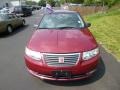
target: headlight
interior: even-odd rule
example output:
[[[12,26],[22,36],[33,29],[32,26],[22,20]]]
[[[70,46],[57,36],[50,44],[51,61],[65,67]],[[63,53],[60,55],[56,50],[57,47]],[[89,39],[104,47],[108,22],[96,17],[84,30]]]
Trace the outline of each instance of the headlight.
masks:
[[[82,59],[84,60],[88,60],[93,57],[97,55],[99,52],[99,48],[97,48],[90,51],[84,52],[83,51],[83,55]]]
[[[25,50],[26,55],[34,59],[39,61],[40,60],[42,59],[42,54],[39,52],[33,51],[27,48]]]

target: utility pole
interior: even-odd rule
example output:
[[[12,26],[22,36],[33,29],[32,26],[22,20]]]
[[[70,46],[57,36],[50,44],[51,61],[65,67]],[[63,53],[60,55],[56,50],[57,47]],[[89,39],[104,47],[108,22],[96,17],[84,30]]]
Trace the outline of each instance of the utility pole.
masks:
[[[19,0],[19,4],[22,5],[22,2],[27,0]]]
[[[21,0],[19,0],[19,4],[21,5]]]

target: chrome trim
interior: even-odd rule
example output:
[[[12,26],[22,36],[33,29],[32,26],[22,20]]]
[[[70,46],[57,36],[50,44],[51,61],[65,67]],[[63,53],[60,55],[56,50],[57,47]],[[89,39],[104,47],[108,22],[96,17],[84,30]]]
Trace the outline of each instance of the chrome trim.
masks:
[[[80,53],[76,53],[62,54],[54,54],[48,53],[44,53],[43,56],[43,58],[45,62],[48,66],[59,67],[64,67],[75,66],[78,62],[80,59]],[[59,63],[59,57],[64,57],[64,63]]]

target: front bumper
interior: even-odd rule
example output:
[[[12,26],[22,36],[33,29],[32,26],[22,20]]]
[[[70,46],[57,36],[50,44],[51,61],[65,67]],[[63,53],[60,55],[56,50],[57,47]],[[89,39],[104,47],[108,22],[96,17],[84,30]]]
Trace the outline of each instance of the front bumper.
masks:
[[[33,60],[27,56],[25,56],[25,60],[27,68],[28,71],[33,75],[41,79],[51,80],[66,81],[74,80],[78,80],[89,77],[90,76],[96,71],[97,65],[99,61],[100,57],[98,54],[97,56],[96,56],[93,58],[87,61],[82,61],[82,60],[76,65],[72,67],[50,67],[44,64],[42,64],[42,62],[37,61]],[[71,76],[70,78],[62,77],[57,78],[53,77],[52,72],[53,71],[62,71],[60,70],[65,71],[69,71],[71,72]]]
[[[96,70],[96,69],[93,70],[85,74],[78,75],[74,75],[70,78],[54,78],[51,76],[47,75],[43,75],[33,71],[27,68],[28,72],[34,76],[35,76],[43,80],[47,80],[60,81],[70,81],[83,79],[91,76]]]

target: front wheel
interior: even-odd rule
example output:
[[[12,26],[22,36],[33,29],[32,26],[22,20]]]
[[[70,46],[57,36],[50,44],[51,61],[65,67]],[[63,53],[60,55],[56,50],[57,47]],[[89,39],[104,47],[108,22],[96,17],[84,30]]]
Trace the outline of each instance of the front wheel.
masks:
[[[22,21],[22,26],[25,26],[25,20]]]
[[[12,26],[8,25],[10,26],[7,26],[7,33],[10,34],[14,31],[13,30]]]

